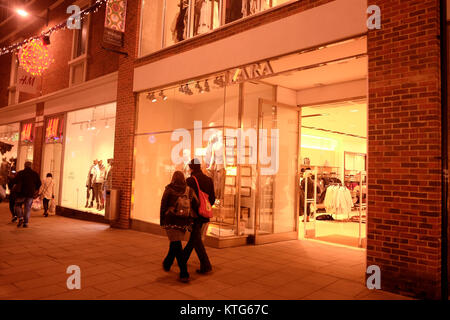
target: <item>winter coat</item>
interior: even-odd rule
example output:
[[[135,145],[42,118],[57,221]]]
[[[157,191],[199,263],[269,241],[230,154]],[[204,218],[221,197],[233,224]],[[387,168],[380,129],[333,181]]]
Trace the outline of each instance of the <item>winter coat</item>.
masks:
[[[168,213],[169,210],[173,210],[175,208],[178,198],[183,195],[186,191],[185,187],[180,186],[172,184],[166,186],[161,202],[160,213],[160,225],[164,228],[173,228],[183,230],[188,230],[192,224],[195,213],[192,207],[198,207],[198,199],[195,194],[192,188],[189,188],[189,198],[191,201],[191,217],[189,218],[179,217],[172,214]]]
[[[214,184],[212,179],[204,174],[202,171],[195,171],[191,173],[191,177],[187,178],[186,181],[187,185],[194,190],[198,199],[199,194],[196,181],[192,176],[196,177],[201,190],[208,194],[210,203],[212,206],[215,202],[216,196],[215,198]],[[204,223],[208,222],[211,220],[203,217],[198,214],[199,204],[193,208],[197,215],[197,219]]]
[[[19,197],[29,198],[33,198],[36,192],[41,186],[41,182],[39,174],[30,168],[26,168],[19,172],[14,180],[14,184],[16,184],[19,189],[18,194]]]
[[[49,177],[47,177],[42,185],[40,189],[41,198],[50,199],[54,196],[54,183],[53,178]]]

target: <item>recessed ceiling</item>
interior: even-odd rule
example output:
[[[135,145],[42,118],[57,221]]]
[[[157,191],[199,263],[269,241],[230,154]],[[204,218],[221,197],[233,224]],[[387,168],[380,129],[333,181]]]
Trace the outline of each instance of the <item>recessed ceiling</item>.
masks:
[[[295,90],[302,90],[317,87],[323,85],[330,85],[355,80],[367,78],[368,66],[368,57],[362,57],[357,59],[347,60],[340,63],[327,64],[314,68],[282,74],[271,78],[264,79],[264,82]]]
[[[318,128],[334,131],[347,134],[356,135],[362,137],[367,137],[367,105],[365,102],[357,101],[348,101],[350,102],[345,102],[319,106],[309,107],[302,107],[302,126]],[[318,115],[316,116],[306,117],[309,115]]]

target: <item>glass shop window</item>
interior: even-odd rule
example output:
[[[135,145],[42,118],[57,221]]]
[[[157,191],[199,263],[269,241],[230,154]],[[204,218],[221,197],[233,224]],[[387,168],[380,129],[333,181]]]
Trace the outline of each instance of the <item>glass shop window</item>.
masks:
[[[151,0],[143,0],[142,5],[140,56],[146,55],[187,39],[203,34],[207,33],[223,25],[252,15],[288,2],[292,2],[292,0]]]

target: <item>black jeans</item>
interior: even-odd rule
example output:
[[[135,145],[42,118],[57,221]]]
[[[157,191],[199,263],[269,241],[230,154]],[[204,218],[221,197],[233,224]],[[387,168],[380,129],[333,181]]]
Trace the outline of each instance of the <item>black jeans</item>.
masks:
[[[183,256],[183,252],[182,245],[181,241],[171,241],[170,244],[169,250],[167,255],[163,262],[165,268],[169,269],[172,265],[176,257],[177,261],[180,271],[180,277],[188,277],[189,275],[187,271],[187,265],[185,260]]]
[[[9,208],[13,218],[16,217],[17,217],[17,215],[15,211],[15,202],[16,198],[15,195],[11,195],[10,193],[9,200]]]
[[[197,219],[194,222],[188,243],[186,245],[183,251],[186,264],[189,259],[193,249],[195,250],[200,262],[200,271],[208,271],[212,269],[212,267],[204,246],[202,238],[202,228],[204,223]]]
[[[45,215],[48,211],[49,207],[49,201],[51,200],[44,198],[43,198],[44,213]]]

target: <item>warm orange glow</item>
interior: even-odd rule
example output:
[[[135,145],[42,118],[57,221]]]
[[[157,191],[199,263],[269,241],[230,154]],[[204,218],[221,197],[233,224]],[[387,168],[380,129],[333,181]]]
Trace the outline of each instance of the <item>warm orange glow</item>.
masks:
[[[16,13],[21,16],[23,17],[27,17],[29,14],[29,13],[22,9],[16,9]]]
[[[48,69],[50,65],[54,60],[50,57],[48,48],[44,45],[42,39],[34,39],[24,45],[20,51],[18,55],[20,66],[27,72],[35,76],[42,75],[43,72]]]
[[[27,141],[31,141],[32,139],[32,123],[27,123],[29,124],[24,124],[22,128],[21,137],[21,141],[25,142]]]

